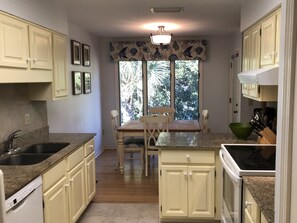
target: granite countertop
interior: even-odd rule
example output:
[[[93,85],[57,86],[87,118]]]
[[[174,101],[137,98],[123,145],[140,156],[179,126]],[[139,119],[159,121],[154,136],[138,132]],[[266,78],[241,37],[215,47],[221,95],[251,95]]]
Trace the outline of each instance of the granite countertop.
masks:
[[[269,223],[273,223],[274,221],[274,204],[275,182],[275,177],[268,177],[244,176],[243,179],[245,184],[253,197],[258,205],[261,211]]]
[[[170,132],[168,133],[161,133],[156,144],[160,149],[169,149],[173,150],[180,149],[220,149],[221,144],[250,144],[257,143],[257,138],[252,135],[248,140],[243,140],[236,137],[231,133],[214,133],[180,132]]]
[[[11,166],[13,165],[6,166],[8,165],[0,165],[0,169],[1,169],[4,175],[5,193],[5,198],[8,199],[12,195],[18,191],[33,180],[45,172],[51,167],[60,161],[66,156],[70,154],[80,147],[80,146],[84,144],[93,138],[96,135],[92,133],[53,133],[48,135],[48,137],[43,138],[42,142],[66,142],[70,143],[69,145],[42,162],[32,165],[19,165]]]

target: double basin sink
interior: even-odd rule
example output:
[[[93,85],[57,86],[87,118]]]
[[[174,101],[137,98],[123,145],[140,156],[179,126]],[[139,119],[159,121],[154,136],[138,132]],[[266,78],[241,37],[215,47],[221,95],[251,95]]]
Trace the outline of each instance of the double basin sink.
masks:
[[[35,144],[28,147],[22,149],[18,149],[15,153],[11,154],[5,154],[1,156],[0,157],[0,165],[30,165],[39,163],[50,157],[52,155],[69,145],[69,143],[63,142],[56,142],[58,143],[52,142],[54,143],[45,143]]]

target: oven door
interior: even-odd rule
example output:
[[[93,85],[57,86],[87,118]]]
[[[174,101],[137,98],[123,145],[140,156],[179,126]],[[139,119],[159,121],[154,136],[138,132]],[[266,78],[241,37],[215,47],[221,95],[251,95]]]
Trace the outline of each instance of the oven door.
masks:
[[[232,167],[225,156],[222,150],[220,150],[220,158],[223,168],[223,186],[222,209],[222,222],[227,223],[241,223],[241,212],[242,192],[242,178],[235,173],[232,169]]]

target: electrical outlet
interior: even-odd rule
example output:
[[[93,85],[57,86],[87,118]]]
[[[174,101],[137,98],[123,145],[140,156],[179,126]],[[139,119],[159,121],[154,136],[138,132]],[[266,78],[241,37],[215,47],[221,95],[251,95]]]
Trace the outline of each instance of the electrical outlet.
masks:
[[[30,123],[30,114],[25,114],[25,125],[29,125]]]

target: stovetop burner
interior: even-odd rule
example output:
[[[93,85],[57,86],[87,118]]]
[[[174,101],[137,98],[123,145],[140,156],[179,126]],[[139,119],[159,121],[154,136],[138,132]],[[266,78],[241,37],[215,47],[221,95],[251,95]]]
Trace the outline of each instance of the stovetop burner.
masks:
[[[264,146],[258,145],[260,146],[250,145],[225,145],[225,147],[234,160],[237,164],[241,170],[275,170],[275,157],[276,151],[275,153],[276,147],[274,146]]]

